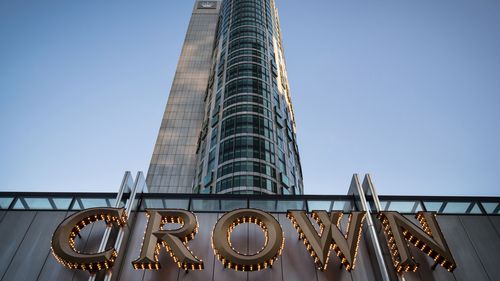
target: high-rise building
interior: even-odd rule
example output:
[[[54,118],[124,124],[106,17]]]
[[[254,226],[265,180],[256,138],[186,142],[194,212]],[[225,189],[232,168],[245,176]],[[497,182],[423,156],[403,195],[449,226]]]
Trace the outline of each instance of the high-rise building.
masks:
[[[177,193],[303,194],[302,174],[296,139],[295,121],[286,70],[278,15],[274,0],[224,0],[220,1],[197,1],[195,5],[148,173],[147,181],[151,191]]]

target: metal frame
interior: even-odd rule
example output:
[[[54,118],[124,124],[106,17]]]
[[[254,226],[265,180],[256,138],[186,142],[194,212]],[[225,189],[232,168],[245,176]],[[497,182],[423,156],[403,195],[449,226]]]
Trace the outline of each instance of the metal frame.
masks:
[[[442,203],[441,209],[437,212],[441,215],[487,215],[496,216],[500,215],[500,197],[470,196],[409,196],[381,195],[377,197],[382,201],[398,202],[411,201],[418,202],[424,211],[427,211],[424,202],[433,202]],[[63,192],[59,193],[39,192],[0,192],[0,197],[14,197],[8,208],[0,210],[11,210],[22,211],[33,210],[56,211],[69,211],[73,210],[75,205],[82,199],[92,198],[99,199],[115,199],[118,193],[87,193],[77,192],[73,193]],[[309,210],[309,201],[349,201],[354,202],[355,198],[351,195],[282,195],[254,194],[250,195],[236,194],[178,194],[156,193],[143,193],[138,195],[138,201],[140,205],[144,199],[188,199],[188,210],[193,208],[192,200],[200,199],[211,200],[247,200],[247,208],[251,200],[259,201],[266,200],[287,201],[291,201],[304,200],[304,210]],[[58,198],[70,198],[71,200],[68,209],[59,209],[55,208],[55,204],[51,204],[52,208],[42,209],[30,209],[24,198],[47,198],[50,202]],[[454,202],[460,202],[471,203],[468,209],[464,212],[456,213],[442,213],[446,203],[451,203]],[[481,203],[498,203],[496,214],[488,214]],[[479,207],[480,213],[473,214],[469,213],[474,205],[472,203],[474,203]],[[14,209],[14,207],[19,200],[26,209]],[[129,199],[130,193],[124,193],[121,201]],[[375,204],[381,204],[372,202],[376,196],[366,195],[367,199]],[[404,214],[414,214],[411,212],[401,212]],[[214,212],[209,210],[207,211],[196,211],[199,212]]]

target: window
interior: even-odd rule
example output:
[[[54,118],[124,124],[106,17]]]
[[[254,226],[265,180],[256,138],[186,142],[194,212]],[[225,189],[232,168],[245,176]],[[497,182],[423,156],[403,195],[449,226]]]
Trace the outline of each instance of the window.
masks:
[[[251,172],[264,174],[274,178],[276,177],[276,172],[274,168],[270,165],[254,161],[237,161],[224,165],[218,169],[217,176],[219,178],[224,176],[228,174],[242,172]]]
[[[265,107],[266,108],[270,108],[270,102],[260,96],[254,95],[239,95],[226,99],[224,102],[224,108],[226,108],[233,104],[247,102],[256,103],[261,105]]]
[[[269,191],[275,193],[277,192],[277,184],[273,181],[269,179],[264,178],[257,176],[244,175],[240,176],[236,176],[224,179],[216,183],[216,188],[217,192],[218,192],[232,188],[243,187],[254,187],[268,190]]]
[[[235,114],[241,112],[252,112],[261,114],[269,118],[272,118],[271,111],[268,110],[261,106],[252,104],[241,104],[239,105],[233,106],[228,108],[224,110],[223,117],[224,118],[233,114]]]
[[[221,131],[221,138],[225,138],[234,134],[245,133],[250,133],[257,134],[271,138],[273,133],[272,128],[272,122],[268,119],[260,116],[254,115],[246,114],[244,115],[238,115],[230,117],[226,119],[222,122]]]
[[[266,140],[262,139],[258,137],[248,136],[242,136],[229,139],[221,143],[219,154],[220,163],[230,160],[238,158],[254,158],[264,160],[274,164],[274,145],[270,142]]]
[[[268,79],[268,72],[266,68],[262,66],[255,64],[249,64],[245,63],[243,64],[238,64],[231,67],[230,67],[226,73],[226,80],[229,81],[236,78],[248,76],[261,79],[267,81]]]
[[[269,97],[269,88],[266,82],[255,79],[247,78],[235,80],[227,84],[225,90],[225,99],[234,95],[242,93],[246,93],[250,94],[251,93],[260,95],[268,99]]]

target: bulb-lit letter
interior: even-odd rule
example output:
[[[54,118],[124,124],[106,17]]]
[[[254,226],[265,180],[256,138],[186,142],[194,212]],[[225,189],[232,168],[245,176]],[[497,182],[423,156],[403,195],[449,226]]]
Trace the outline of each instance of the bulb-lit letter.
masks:
[[[187,242],[194,239],[198,226],[196,217],[193,213],[185,210],[175,209],[148,209],[146,214],[149,218],[142,245],[140,257],[131,263],[135,269],[160,269],[160,264],[157,258],[162,244],[172,257],[178,267],[187,270],[203,269],[203,262],[192,253],[187,246]],[[164,230],[163,226],[169,223],[175,223],[183,225],[179,228],[174,230]]]
[[[71,269],[76,269],[87,270],[92,272],[112,267],[117,256],[117,252],[115,248],[108,249],[102,252],[94,253],[82,253],[77,250],[75,246],[75,239],[81,230],[86,226],[94,222],[102,220],[109,224],[112,223],[120,227],[126,224],[127,220],[126,214],[123,208],[91,208],[76,213],[65,219],[57,228],[53,235],[51,243],[52,252],[56,259],[65,266]]]
[[[359,241],[362,230],[362,223],[365,216],[365,212],[352,212],[349,218],[349,224],[347,228],[347,234],[345,237],[340,228],[340,223],[343,213],[339,212],[332,212],[329,214],[325,211],[313,211],[312,216],[316,221],[321,229],[319,235],[312,224],[305,211],[297,210],[288,210],[288,217],[292,222],[299,234],[299,238],[303,240],[317,267],[322,271],[326,270],[328,262],[330,249],[334,250],[341,261],[348,271],[354,268]]]
[[[227,213],[218,220],[214,228],[212,235],[212,242],[215,254],[225,267],[243,271],[254,271],[263,269],[271,266],[274,262],[281,254],[284,244],[284,235],[281,227],[276,219],[270,214],[266,212],[254,209],[239,209],[231,212]],[[236,252],[232,247],[230,241],[231,237],[231,233],[235,227],[242,223],[254,223],[258,225],[263,229],[265,236],[265,240],[263,249],[257,253],[252,255],[246,255]]]
[[[435,213],[423,212],[418,212],[416,216],[423,228],[423,229],[414,224],[409,220],[396,212],[381,212],[378,216],[384,226],[384,230],[388,243],[390,249],[392,253],[393,263],[398,272],[405,271],[416,271],[419,265],[413,260],[406,242],[407,241],[414,245],[432,258],[439,264],[450,272],[456,268],[456,264],[435,217]]]

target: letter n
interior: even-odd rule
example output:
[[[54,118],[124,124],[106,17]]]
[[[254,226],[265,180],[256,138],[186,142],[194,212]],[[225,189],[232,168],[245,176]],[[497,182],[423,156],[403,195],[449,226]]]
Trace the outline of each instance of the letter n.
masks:
[[[425,212],[417,212],[416,217],[424,229],[419,227],[397,212],[381,212],[378,216],[383,225],[385,233],[392,256],[394,267],[398,272],[405,271],[417,271],[418,265],[412,257],[408,246],[407,241],[414,245],[423,252],[434,259],[435,263],[440,265],[451,272],[456,268],[456,264],[439,226],[435,217],[435,213]]]

